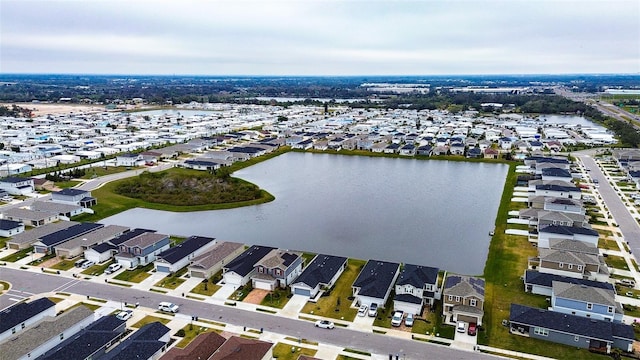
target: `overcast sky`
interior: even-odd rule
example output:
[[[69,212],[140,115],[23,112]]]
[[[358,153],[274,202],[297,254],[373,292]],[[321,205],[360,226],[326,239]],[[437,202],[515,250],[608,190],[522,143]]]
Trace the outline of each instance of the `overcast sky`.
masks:
[[[640,1],[636,0],[525,0],[414,1],[392,0],[366,0],[215,1],[71,0],[0,0],[0,73],[174,74],[221,75],[396,75],[582,73],[640,73]]]

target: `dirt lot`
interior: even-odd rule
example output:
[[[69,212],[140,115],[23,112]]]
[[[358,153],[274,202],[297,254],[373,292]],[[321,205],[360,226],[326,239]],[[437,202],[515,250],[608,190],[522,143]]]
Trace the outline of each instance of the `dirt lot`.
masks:
[[[268,290],[258,289],[253,289],[245,298],[243,301],[244,302],[255,304],[260,304],[265,297],[266,297],[269,292]]]

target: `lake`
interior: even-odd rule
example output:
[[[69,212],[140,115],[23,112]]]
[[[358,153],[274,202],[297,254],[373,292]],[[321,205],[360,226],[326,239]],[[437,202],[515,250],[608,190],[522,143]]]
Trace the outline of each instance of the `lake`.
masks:
[[[255,206],[225,210],[183,213],[177,213],[143,209],[132,209],[103,220],[102,223],[154,229],[162,233],[185,236],[194,235],[211,236],[223,240],[275,246],[281,248],[332,254],[364,259],[375,259],[432,266],[463,274],[482,274],[487,256],[490,238],[489,233],[493,228],[509,165],[499,164],[332,155],[290,152],[237,172],[233,175],[256,184],[276,197],[275,201]]]

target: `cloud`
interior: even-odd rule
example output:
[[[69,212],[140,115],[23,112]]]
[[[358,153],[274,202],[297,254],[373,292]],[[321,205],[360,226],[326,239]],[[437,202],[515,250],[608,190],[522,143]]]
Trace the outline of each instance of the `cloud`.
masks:
[[[5,72],[42,72],[232,74],[278,75],[283,74],[430,74],[608,72],[640,72],[640,19],[640,2],[627,0],[602,1],[499,1],[356,1],[321,0],[259,1],[145,1],[3,0],[0,15],[0,71]]]

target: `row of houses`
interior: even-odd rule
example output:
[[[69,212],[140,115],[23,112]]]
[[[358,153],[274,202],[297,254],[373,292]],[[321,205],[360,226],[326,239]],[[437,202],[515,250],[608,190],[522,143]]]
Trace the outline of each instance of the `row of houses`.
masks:
[[[583,203],[581,189],[573,184],[569,160],[562,158],[531,157],[524,161],[529,173],[533,174],[528,181],[528,208],[520,210],[516,223],[528,224],[529,228],[529,241],[537,246],[538,255],[530,258],[523,277],[524,291],[547,297],[549,304],[547,309],[534,308],[518,304],[512,304],[510,310],[510,332],[517,335],[550,341],[607,353],[616,348],[627,352],[632,351],[634,332],[632,326],[622,323],[624,312],[621,304],[615,300],[616,292],[610,281],[609,270],[598,248],[599,233],[591,228]]]
[[[11,360],[36,359],[43,360],[92,359],[98,360],[137,359],[149,360],[154,359],[176,360],[181,359],[207,359],[211,360],[232,359],[261,360],[271,359],[273,343],[254,339],[248,339],[237,336],[224,337],[214,332],[205,332],[184,348],[171,347],[171,329],[159,322],[151,322],[132,332],[126,328],[126,321],[118,318],[115,314],[103,316],[99,316],[83,305],[69,309],[57,315],[55,311],[55,302],[45,297],[28,302],[21,302],[7,308],[0,312],[0,351],[2,359]]]

